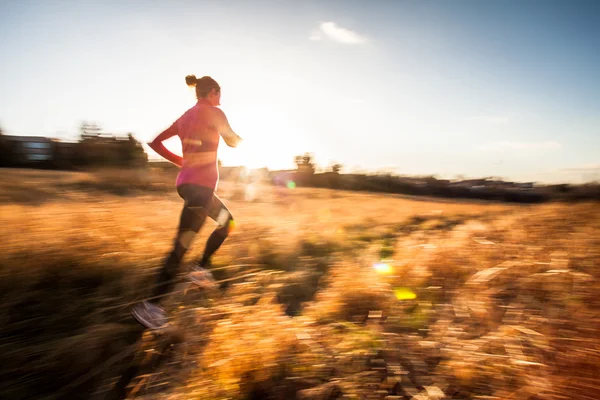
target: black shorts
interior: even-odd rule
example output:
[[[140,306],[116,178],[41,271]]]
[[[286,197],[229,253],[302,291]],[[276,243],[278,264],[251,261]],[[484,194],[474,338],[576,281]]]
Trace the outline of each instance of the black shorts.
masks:
[[[221,226],[225,226],[232,218],[231,214],[227,208],[211,188],[192,184],[182,184],[177,189],[180,196],[185,202],[182,212],[180,224],[180,230],[191,230],[198,232],[207,216],[214,220]]]

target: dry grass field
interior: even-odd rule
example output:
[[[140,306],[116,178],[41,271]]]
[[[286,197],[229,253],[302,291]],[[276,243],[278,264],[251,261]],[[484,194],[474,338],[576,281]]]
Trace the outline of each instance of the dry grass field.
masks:
[[[150,359],[130,383],[129,398],[159,399],[597,399],[600,388],[600,208],[597,203],[526,205],[451,201],[326,190],[221,183],[218,193],[236,218],[236,229],[214,258],[213,274],[222,285],[206,293],[190,287],[183,281],[164,302],[183,340],[177,346],[160,347],[160,337],[146,333],[138,343],[139,326],[129,315],[130,306],[148,295],[156,273],[172,244],[182,202],[175,192],[173,175],[140,171],[85,173],[3,170],[0,179],[0,347],[0,399],[111,398],[110,388],[125,371],[131,354]],[[211,220],[203,228],[186,258],[189,262],[201,254],[205,240],[215,226]],[[152,363],[155,352],[163,356],[160,363]]]

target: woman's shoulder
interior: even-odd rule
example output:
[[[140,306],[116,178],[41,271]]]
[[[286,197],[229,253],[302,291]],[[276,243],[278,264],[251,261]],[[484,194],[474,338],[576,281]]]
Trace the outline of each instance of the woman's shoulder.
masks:
[[[187,122],[203,120],[208,121],[215,123],[220,122],[226,119],[225,113],[218,107],[206,104],[197,104],[184,112],[179,119],[181,121],[189,121]]]
[[[199,115],[207,112],[207,108],[203,105],[199,104],[195,104],[195,105],[186,110],[181,116],[180,119],[195,118]],[[212,112],[209,109],[208,112]]]

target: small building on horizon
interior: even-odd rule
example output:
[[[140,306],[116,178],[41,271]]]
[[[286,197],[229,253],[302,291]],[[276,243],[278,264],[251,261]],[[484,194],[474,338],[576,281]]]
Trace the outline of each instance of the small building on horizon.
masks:
[[[4,143],[10,155],[12,164],[21,166],[30,165],[49,165],[54,161],[56,148],[57,144],[55,140],[42,136],[21,136],[3,135]]]

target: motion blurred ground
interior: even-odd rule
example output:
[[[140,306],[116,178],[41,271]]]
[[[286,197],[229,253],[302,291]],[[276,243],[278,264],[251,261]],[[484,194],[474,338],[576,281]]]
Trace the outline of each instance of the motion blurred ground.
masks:
[[[594,399],[599,388],[600,358],[600,208],[597,203],[526,205],[445,201],[327,190],[237,185],[222,181],[218,192],[236,217],[236,229],[214,259],[216,279],[228,282],[217,292],[182,291],[182,286],[165,302],[176,324],[185,336],[185,343],[159,368],[133,381],[136,398],[209,399],[327,399],[331,398],[418,399],[452,398],[463,399]],[[176,194],[171,172],[119,171],[92,173],[4,170],[0,180],[0,254],[1,398],[99,398],[123,369],[118,356],[130,346],[123,338],[139,327],[129,317],[129,305],[148,295],[155,273],[172,244],[182,202]],[[198,257],[214,224],[208,221],[186,259]]]

